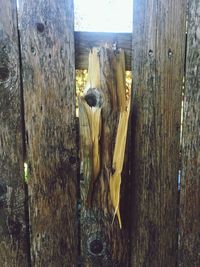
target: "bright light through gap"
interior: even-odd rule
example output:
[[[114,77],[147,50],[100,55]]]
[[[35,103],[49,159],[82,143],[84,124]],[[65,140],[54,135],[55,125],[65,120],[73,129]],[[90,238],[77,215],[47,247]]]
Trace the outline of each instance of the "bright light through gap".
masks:
[[[75,20],[75,31],[80,31],[101,32],[132,32],[132,24],[133,0],[83,0],[74,0]]]

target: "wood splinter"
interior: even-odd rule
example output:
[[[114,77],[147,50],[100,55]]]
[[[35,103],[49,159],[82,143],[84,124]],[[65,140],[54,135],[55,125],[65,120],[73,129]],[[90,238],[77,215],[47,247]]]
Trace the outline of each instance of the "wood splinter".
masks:
[[[122,227],[121,222],[119,206],[120,200],[120,194],[121,176],[124,160],[128,123],[130,108],[130,96],[127,97],[125,78],[125,59],[124,52],[121,50],[116,54],[113,48],[107,47],[102,47],[99,49],[93,48],[89,55],[88,83],[85,89],[83,96],[79,98],[80,128],[80,148],[81,164],[84,181],[84,191],[82,199],[87,208],[93,206],[102,208],[106,212],[112,214],[113,218],[117,215],[120,228]]]

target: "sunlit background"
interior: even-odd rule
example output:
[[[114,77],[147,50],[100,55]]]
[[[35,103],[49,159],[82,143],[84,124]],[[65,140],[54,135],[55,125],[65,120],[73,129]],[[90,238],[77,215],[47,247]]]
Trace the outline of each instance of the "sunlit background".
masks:
[[[132,10],[133,0],[78,0],[74,0],[75,22],[75,31],[82,31],[103,32],[132,32]]]

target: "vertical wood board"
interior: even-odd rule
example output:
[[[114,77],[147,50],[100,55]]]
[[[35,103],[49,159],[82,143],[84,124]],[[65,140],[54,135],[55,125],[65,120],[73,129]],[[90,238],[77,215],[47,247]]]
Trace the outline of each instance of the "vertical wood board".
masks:
[[[187,41],[186,68],[186,76],[184,100],[183,132],[182,147],[182,166],[181,189],[181,203],[180,216],[181,220],[180,235],[180,266],[189,267],[195,267],[200,266],[200,189],[200,114],[200,2],[192,0],[188,4],[188,18]]]
[[[20,1],[20,13],[19,20],[20,26],[24,92],[26,137],[27,151],[28,175],[28,185],[30,197],[30,221],[32,266],[77,266],[77,241],[78,237],[77,232],[77,212],[76,208],[77,204],[77,168],[76,164],[77,160],[76,132],[75,117],[75,66],[74,51],[73,12],[73,1],[69,0],[63,0],[59,1],[53,0],[47,1],[43,0],[39,1]]]
[[[177,182],[179,163],[180,123],[182,84],[184,67],[185,14],[185,10],[186,2],[181,0],[173,1],[156,0],[146,1],[140,1],[134,0],[133,25],[133,60],[132,64],[133,78],[133,115],[132,120],[133,144],[134,148],[133,157],[133,207],[132,211],[133,221],[131,239],[132,239],[131,260],[131,266],[150,266],[159,267],[176,266],[177,262],[177,251],[178,247],[177,236],[177,195],[178,193]]]
[[[17,19],[16,0],[0,0],[0,266],[8,267],[21,266],[28,266],[27,253],[27,245],[24,202],[25,198],[23,176],[22,136],[21,131],[21,116],[20,112],[21,106],[20,95],[20,77],[19,54],[19,50],[17,26]]]

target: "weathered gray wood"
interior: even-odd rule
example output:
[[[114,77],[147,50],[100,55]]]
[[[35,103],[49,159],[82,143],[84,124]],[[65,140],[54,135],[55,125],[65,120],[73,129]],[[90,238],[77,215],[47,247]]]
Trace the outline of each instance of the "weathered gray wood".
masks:
[[[28,1],[20,1],[19,21],[20,25],[23,77],[24,96],[25,108],[25,123],[27,138],[27,158],[29,177],[28,183],[30,198],[30,216],[31,246],[32,266],[76,266],[78,245],[77,247],[77,212],[76,208],[77,204],[77,176],[76,169],[77,155],[76,138],[75,115],[75,87],[74,83],[75,77],[74,43],[73,22],[73,0]]]
[[[177,266],[177,249],[178,245],[177,238],[177,181],[179,162],[179,148],[181,100],[184,60],[185,22],[185,11],[186,1],[180,0],[173,1],[155,0],[146,1],[144,0],[134,0],[133,28],[133,112],[133,142],[134,152],[132,164],[133,166],[133,183],[134,197],[132,201],[133,205],[132,213],[133,219],[131,239],[132,239],[131,260],[131,266],[160,267]]]
[[[92,47],[98,47],[103,44],[108,43],[110,43],[114,45],[114,47],[116,43],[117,46],[125,51],[126,65],[126,69],[131,70],[132,45],[132,34],[130,33],[118,33],[86,32],[75,32],[75,61],[76,69],[88,69],[88,54]]]
[[[123,53],[116,54],[116,51],[110,48],[101,47],[98,49],[93,49],[90,55],[90,62],[88,78],[89,86],[85,91],[83,96],[79,101],[80,139],[81,181],[81,252],[82,266],[94,266],[98,267],[103,266],[128,266],[129,254],[129,225],[127,221],[128,206],[124,207],[125,201],[128,197],[127,188],[123,185],[128,182],[128,169],[126,169],[122,175],[123,190],[120,195],[120,209],[122,224],[122,230],[120,227],[119,213],[114,219],[114,214],[115,208],[113,198],[113,191],[117,194],[118,190],[113,181],[118,182],[119,162],[114,160],[116,155],[114,151],[116,147],[123,148],[123,137],[127,134],[126,126],[123,127],[120,140],[116,141],[117,131],[120,132],[118,125],[121,124],[121,115],[129,116],[128,101],[125,95],[126,91],[125,84],[125,63],[123,66]],[[123,151],[119,151],[118,157],[123,164]],[[128,117],[124,117],[126,118],[128,123]]]
[[[24,193],[23,170],[22,143],[21,126],[20,103],[20,78],[19,55],[18,32],[17,34],[16,0],[0,0],[0,266],[5,267],[28,266],[27,253],[26,249],[27,245],[24,205],[25,193]]]
[[[200,1],[190,0],[188,6],[188,19],[187,42],[186,69],[186,80],[185,85],[184,106],[183,129],[182,152],[182,166],[181,189],[181,206],[180,215],[181,220],[180,235],[180,266],[187,267],[196,267],[200,266],[200,185],[199,181],[200,177]]]

